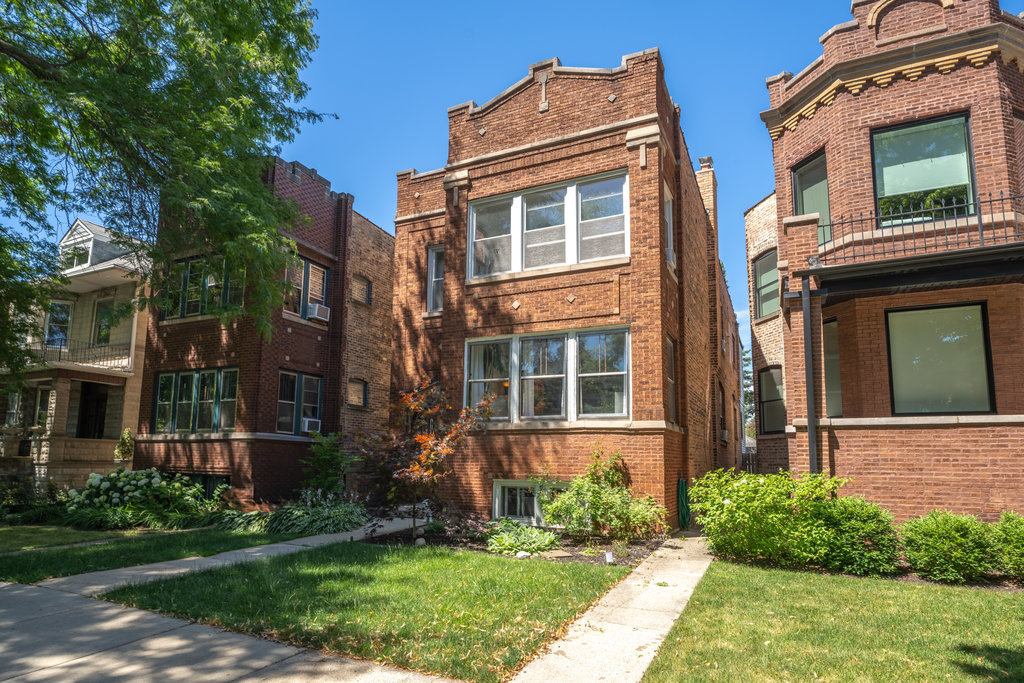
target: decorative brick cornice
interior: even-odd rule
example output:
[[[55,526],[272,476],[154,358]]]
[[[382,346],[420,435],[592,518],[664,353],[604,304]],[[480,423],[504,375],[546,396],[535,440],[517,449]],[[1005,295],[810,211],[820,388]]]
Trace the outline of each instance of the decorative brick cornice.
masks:
[[[933,68],[941,74],[948,74],[958,67],[969,64],[975,67],[985,66],[996,54],[1002,53],[1004,61],[1017,58],[1019,69],[1024,63],[1024,50],[1004,49],[1004,45],[997,42],[980,47],[940,55],[887,68],[883,70],[851,75],[845,78],[836,78],[804,106],[775,125],[769,124],[769,133],[773,141],[779,139],[787,131],[794,131],[802,121],[812,119],[820,108],[831,105],[840,93],[846,92],[856,96],[871,84],[884,89],[899,75],[910,81],[917,81],[927,69]]]
[[[868,17],[868,26],[873,28],[877,26],[878,20],[884,10],[899,0],[880,0],[871,10]],[[939,0],[942,8],[946,9],[953,6],[954,0]]]

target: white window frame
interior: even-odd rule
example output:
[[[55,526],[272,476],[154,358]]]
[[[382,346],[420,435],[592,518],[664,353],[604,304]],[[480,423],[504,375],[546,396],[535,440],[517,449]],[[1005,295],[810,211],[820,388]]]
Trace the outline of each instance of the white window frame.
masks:
[[[630,256],[630,215],[629,174],[624,168],[616,170],[575,179],[570,181],[534,187],[521,191],[470,201],[467,225],[467,251],[466,276],[468,280],[483,279],[503,274],[533,271],[580,263],[596,263],[605,260]],[[584,260],[580,259],[580,195],[578,186],[618,177],[623,177],[623,196],[624,244],[623,253],[611,256],[605,256]],[[564,263],[543,265],[525,268],[525,195],[565,188],[566,192],[564,217],[566,257]],[[511,236],[510,270],[477,275],[474,271],[476,209],[480,207],[511,200],[510,232]]]
[[[525,524],[536,526],[542,525],[543,521],[540,499],[540,493],[538,485],[534,481],[525,480],[495,479],[492,485],[492,519],[513,519]],[[534,515],[529,517],[513,516],[507,516],[503,514],[503,491],[507,488],[528,488],[532,490],[534,495]]]
[[[542,422],[546,421],[575,422],[582,420],[629,420],[632,415],[632,334],[629,327],[614,325],[563,330],[555,330],[522,334],[467,338],[464,345],[463,406],[468,405],[469,395],[470,346],[479,343],[494,343],[508,340],[509,345],[509,417],[492,417],[492,422]],[[626,334],[625,357],[626,396],[624,402],[625,414],[581,414],[578,375],[577,339],[579,335],[593,332],[622,332]],[[566,341],[565,416],[526,418],[520,417],[520,394],[521,378],[519,352],[521,340],[531,338],[544,338],[565,335]],[[593,372],[586,375],[593,376]]]
[[[91,264],[91,260],[94,240],[91,235],[83,239],[78,239],[73,242],[66,243],[60,246],[60,252],[59,257],[64,258],[65,253],[80,249],[84,247],[84,251],[86,257],[84,263],[69,266],[63,270],[69,270],[87,267]]]
[[[443,298],[444,270],[443,265],[439,274],[437,271],[437,257],[439,253],[443,257],[445,249],[443,245],[433,245],[427,248],[427,285],[426,308],[427,312],[442,312],[444,305]],[[434,296],[440,287],[441,297],[439,307],[433,307]]]

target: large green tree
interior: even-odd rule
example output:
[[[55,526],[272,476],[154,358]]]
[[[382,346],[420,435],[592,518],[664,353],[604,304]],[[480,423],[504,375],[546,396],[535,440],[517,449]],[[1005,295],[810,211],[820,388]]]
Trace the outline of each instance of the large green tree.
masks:
[[[244,264],[247,312],[265,335],[285,287],[280,277],[292,246],[277,229],[298,219],[294,207],[274,197],[264,181],[268,164],[279,145],[292,139],[302,123],[317,121],[321,116],[299,105],[308,88],[299,76],[318,42],[312,28],[315,15],[307,0],[8,0],[0,3],[0,248],[12,282],[38,282],[59,272],[57,260],[41,246],[58,236],[50,217],[82,212],[99,216],[139,256],[144,282],[163,292],[160,277],[182,253],[221,253],[233,264]],[[45,289],[6,288],[3,301],[23,311],[25,297],[38,306],[45,297]],[[0,331],[0,345],[9,344],[11,336]],[[12,359],[11,349],[3,349],[0,361]]]

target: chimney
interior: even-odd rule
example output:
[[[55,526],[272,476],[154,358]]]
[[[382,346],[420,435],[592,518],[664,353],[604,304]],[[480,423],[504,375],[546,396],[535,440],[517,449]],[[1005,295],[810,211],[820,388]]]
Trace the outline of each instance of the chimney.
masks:
[[[718,226],[717,197],[717,182],[713,166],[713,160],[711,156],[699,157],[700,168],[696,175],[697,184],[706,210],[713,229],[717,232]]]

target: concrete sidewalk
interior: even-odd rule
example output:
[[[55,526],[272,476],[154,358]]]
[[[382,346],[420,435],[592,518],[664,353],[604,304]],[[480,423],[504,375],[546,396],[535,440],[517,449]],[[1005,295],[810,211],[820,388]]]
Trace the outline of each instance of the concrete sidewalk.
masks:
[[[701,538],[679,538],[669,540],[571,626],[564,638],[549,645],[547,652],[528,664],[513,680],[518,683],[548,683],[552,681],[614,681],[624,683],[640,680],[672,626],[686,605],[695,587],[710,564],[712,558]]]
[[[374,535],[384,535],[408,528],[412,525],[412,519],[400,518],[373,524],[372,528],[365,526],[353,531],[300,538],[289,541],[229,551],[206,557],[195,557],[44,580],[35,585],[84,596],[93,596],[108,592],[124,585],[142,583],[180,575],[193,571],[222,567],[279,555],[289,554],[333,543],[362,540],[370,531]]]
[[[16,584],[0,584],[0,680],[31,681],[228,681],[239,680],[266,681],[319,681],[336,680],[397,683],[436,683],[439,679],[370,662],[329,656],[256,638],[50,589]]]

